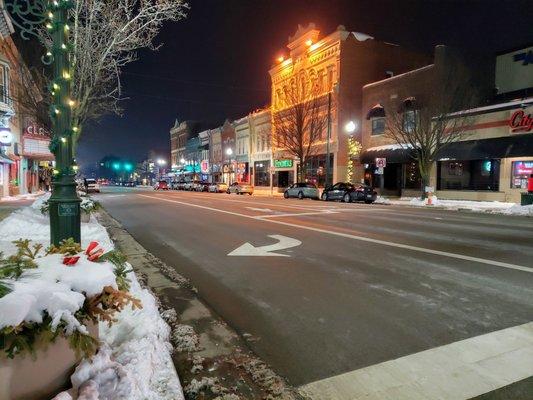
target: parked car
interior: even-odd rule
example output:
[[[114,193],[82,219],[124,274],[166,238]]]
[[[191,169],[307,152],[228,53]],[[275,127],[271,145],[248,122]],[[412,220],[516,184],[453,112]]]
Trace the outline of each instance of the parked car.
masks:
[[[202,192],[206,191],[206,192],[208,191],[209,183],[207,182],[202,181],[197,183],[194,186],[194,190],[198,192]]]
[[[89,178],[85,178],[83,183],[84,189],[84,190],[86,193],[95,192],[100,193],[100,187],[96,179]]]
[[[179,190],[184,190],[184,189],[186,182],[187,181],[182,180],[180,181],[178,181],[176,185],[176,189]]]
[[[252,196],[254,190],[253,186],[250,185],[245,183],[234,182],[234,183],[230,185],[226,191],[227,194],[235,193],[238,194],[242,194],[247,193]]]
[[[363,201],[368,204],[373,203],[377,197],[377,192],[375,191],[368,185],[339,182],[332,186],[325,188],[322,194],[322,200],[328,201],[331,200],[340,200],[346,202],[359,201]]]
[[[127,187],[136,187],[136,182],[132,181],[126,181],[128,182],[124,182],[124,186]]]
[[[192,190],[192,187],[194,183],[194,181],[186,181],[183,186],[183,190],[187,190],[188,191]]]
[[[209,184],[208,190],[209,192],[222,193],[227,191],[228,190],[228,186],[226,183],[220,182],[218,183],[214,183],[210,185]]]
[[[284,198],[296,197],[300,199],[309,198],[319,200],[319,191],[316,185],[309,183],[303,183],[295,183],[287,188],[284,193]]]
[[[169,190],[169,186],[167,182],[165,181],[158,181],[154,187],[154,190]]]

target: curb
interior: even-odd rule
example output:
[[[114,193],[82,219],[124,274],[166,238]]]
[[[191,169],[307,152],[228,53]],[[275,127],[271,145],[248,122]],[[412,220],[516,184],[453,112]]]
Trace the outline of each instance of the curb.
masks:
[[[186,279],[143,247],[113,218],[102,208],[97,215],[98,220],[107,230],[116,247],[125,254],[136,273],[141,284],[152,291],[161,304],[161,315],[172,328],[171,340],[174,347],[173,360],[184,391],[185,398],[189,400],[198,399],[230,400],[247,399],[268,399],[299,400],[305,399],[282,378],[276,374],[250,350],[245,341],[199,298],[197,289]]]

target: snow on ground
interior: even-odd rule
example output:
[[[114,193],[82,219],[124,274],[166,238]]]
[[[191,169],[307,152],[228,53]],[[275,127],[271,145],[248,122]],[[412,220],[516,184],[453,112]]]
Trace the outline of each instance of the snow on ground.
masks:
[[[432,197],[432,204],[428,205],[426,200],[422,200],[419,198],[404,197],[399,199],[391,199],[379,196],[375,203],[380,204],[403,205],[407,206],[440,208],[450,210],[455,210],[464,209],[476,212],[498,213],[508,215],[512,215],[533,216],[533,206],[521,206],[513,203],[494,201],[476,201],[439,199],[435,196]]]
[[[9,202],[23,200],[30,200],[40,196],[46,192],[40,191],[39,192],[27,194],[23,194],[14,196],[8,196],[2,197],[0,198],[0,202],[9,201]]]
[[[169,341],[170,329],[160,316],[155,298],[148,290],[141,288],[134,273],[130,272],[131,287],[130,293],[142,303],[143,309],[128,308],[116,315],[118,321],[110,327],[105,324],[99,323],[99,334],[102,345],[97,355],[80,363],[71,379],[74,390],[79,388],[80,398],[88,400],[183,400],[182,389],[171,358],[172,348]],[[106,285],[116,286],[113,268],[109,263],[94,264],[82,257],[74,267],[67,267],[61,264],[61,255],[52,254],[36,259],[39,268],[30,270],[26,279],[22,278],[14,283],[12,292],[0,299],[0,327],[19,324],[22,320],[39,321],[45,309],[58,323],[62,320],[69,322],[69,329],[85,330],[71,315],[83,305],[85,298],[81,293],[96,294]],[[45,247],[49,245],[49,230],[48,217],[41,214],[40,209],[48,194],[37,199],[31,206],[17,210],[0,222],[0,251],[7,255],[13,254],[16,249],[12,241],[20,238],[29,239],[34,243],[41,243]],[[90,222],[82,224],[82,247],[86,248],[90,241],[98,241],[106,252],[114,247],[104,227],[92,216]],[[73,398],[69,392],[62,392],[55,399],[69,400]]]

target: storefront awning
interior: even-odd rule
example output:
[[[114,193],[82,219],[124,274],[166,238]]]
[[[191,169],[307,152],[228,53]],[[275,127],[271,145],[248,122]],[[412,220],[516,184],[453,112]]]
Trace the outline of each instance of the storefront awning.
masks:
[[[451,159],[460,160],[495,159],[514,157],[533,156],[533,134],[522,134],[518,135],[479,140],[464,141],[452,143],[440,152],[438,159],[443,160]]]
[[[404,148],[396,144],[391,145],[379,146],[378,147],[370,148],[362,152],[360,158],[361,163],[366,164],[373,164],[376,158],[385,158],[387,161],[387,163],[403,163],[408,162],[413,160],[413,150],[408,148]]]

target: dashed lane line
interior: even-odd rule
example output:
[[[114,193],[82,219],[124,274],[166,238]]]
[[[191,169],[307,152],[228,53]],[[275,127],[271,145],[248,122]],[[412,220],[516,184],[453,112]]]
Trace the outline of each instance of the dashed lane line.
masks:
[[[307,226],[273,219],[260,216],[253,216],[231,211],[218,209],[217,208],[194,204],[181,201],[168,199],[158,196],[153,196],[138,194],[138,196],[172,203],[181,204],[186,206],[204,209],[226,214],[262,221],[275,224],[288,226],[300,229],[307,230],[350,239],[397,248],[428,254],[474,262],[488,265],[501,267],[516,270],[533,273],[533,268],[504,262],[442,251],[404,244],[366,237],[340,232],[314,227]]]

